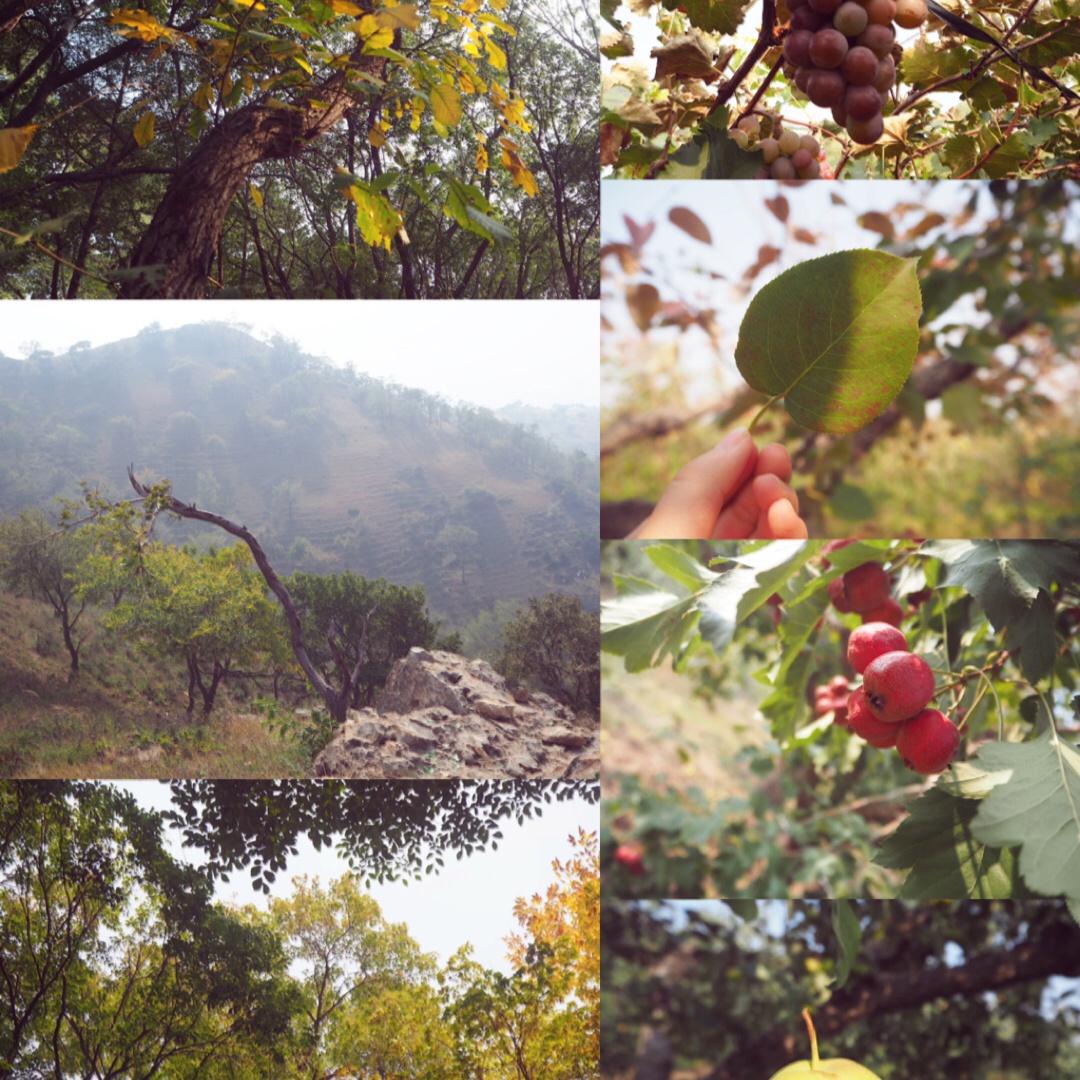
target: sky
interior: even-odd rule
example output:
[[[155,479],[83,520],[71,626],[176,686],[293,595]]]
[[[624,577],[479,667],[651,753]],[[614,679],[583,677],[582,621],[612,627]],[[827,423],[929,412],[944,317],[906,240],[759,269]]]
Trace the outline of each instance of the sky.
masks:
[[[124,303],[106,300],[73,302],[5,301],[0,336],[0,354],[25,356],[29,342],[61,354],[83,339],[96,346],[130,337],[156,321],[165,329],[210,320],[250,324],[253,335],[266,341],[277,332],[297,342],[302,351],[380,378],[494,409],[519,401],[542,408],[568,404],[597,405],[599,398],[598,364],[599,307],[597,302],[569,301],[385,301],[339,302],[294,300],[200,301],[171,300]]]
[[[599,807],[575,800],[544,805],[541,817],[528,819],[519,827],[513,819],[503,824],[498,850],[481,851],[462,859],[448,858],[442,871],[410,884],[372,884],[370,891],[388,922],[406,923],[412,936],[427,951],[436,952],[444,965],[462,944],[469,942],[474,946],[473,958],[483,966],[509,973],[503,938],[520,930],[511,912],[516,898],[545,892],[556,879],[551,867],[552,859],[568,860],[574,853],[566,839],[583,827],[592,832],[599,829]],[[292,878],[305,874],[325,884],[349,872],[347,861],[331,848],[317,853],[306,839],[298,841],[299,850],[273,884],[271,895],[286,897],[292,893]],[[244,870],[217,884],[216,898],[228,904],[266,906],[265,895],[254,891]],[[171,808],[169,787],[156,781],[137,781],[117,785],[133,793],[142,806],[164,811]],[[164,830],[174,856],[189,862],[205,861],[180,845],[179,833],[168,827]]]

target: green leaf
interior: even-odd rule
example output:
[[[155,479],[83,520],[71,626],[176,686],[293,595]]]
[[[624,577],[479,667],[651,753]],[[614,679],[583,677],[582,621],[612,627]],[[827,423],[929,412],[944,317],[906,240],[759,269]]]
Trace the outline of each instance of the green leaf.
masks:
[[[756,900],[748,899],[726,899],[724,902],[737,916],[745,921],[751,921],[757,918],[758,914],[758,908]]]
[[[994,787],[980,806],[971,827],[975,837],[984,844],[1020,845],[1020,872],[1028,888],[1049,896],[1080,897],[1080,753],[1063,742],[1052,729],[1037,739],[1026,743],[986,743],[980,749],[976,760],[990,771],[1010,771],[1008,782]]]
[[[857,521],[865,520],[872,517],[875,513],[875,504],[871,498],[863,489],[853,485],[841,482],[834,488],[829,497],[829,506],[832,513],[844,520]]]
[[[668,163],[659,174],[659,179],[753,179],[763,167],[765,161],[760,151],[748,152],[741,149],[726,133],[727,110],[719,110],[703,123],[692,140],[670,155]]]
[[[472,206],[465,206],[465,213],[470,222],[485,236],[498,246],[504,245],[513,241],[514,233],[499,221],[483,213]]]
[[[991,847],[977,840],[972,831],[972,821],[980,805],[972,800],[953,797],[937,786],[916,800],[909,808],[910,814],[884,843],[874,860],[876,864],[895,869],[911,869],[898,895],[909,899],[954,899],[965,898],[995,899],[1016,897],[1022,888],[1018,879],[1015,855],[1013,849]]]
[[[837,971],[834,985],[836,989],[842,988],[848,980],[853,963],[860,951],[862,931],[859,921],[849,900],[836,900],[833,906],[832,924],[840,949],[837,965]]]
[[[623,656],[626,669],[631,672],[640,671],[659,663],[669,654],[678,662],[686,648],[686,641],[697,625],[699,617],[694,596],[680,597],[637,579],[620,579],[619,584],[629,591],[601,606],[601,646],[607,652]]]
[[[792,420],[814,431],[843,434],[860,429],[880,414],[902,389],[911,371],[918,348],[921,301],[916,271],[917,259],[904,259],[878,251],[852,249],[809,260],[792,267],[763,287],[752,300],[741,326],[735,356],[739,370],[750,386],[774,399],[783,397]]]
[[[948,540],[927,542],[920,552],[941,561],[944,571],[941,584],[962,586],[974,597],[997,632],[1005,629],[1005,647],[1020,650],[1019,661],[1025,677],[1034,682],[1046,676],[1052,670],[1056,657],[1053,604],[1050,598],[1050,587],[1056,580],[1067,581],[1080,579],[1080,559],[1071,548],[1053,541]]]
[[[765,603],[769,596],[816,552],[817,546],[803,541],[776,540],[755,551],[735,558],[736,566],[723,573],[700,594],[697,606],[701,612],[700,633],[718,655],[722,655],[732,640],[736,625]]]
[[[664,573],[690,591],[694,591],[715,581],[720,575],[710,569],[688,552],[668,544],[650,544],[643,547],[644,554]]]

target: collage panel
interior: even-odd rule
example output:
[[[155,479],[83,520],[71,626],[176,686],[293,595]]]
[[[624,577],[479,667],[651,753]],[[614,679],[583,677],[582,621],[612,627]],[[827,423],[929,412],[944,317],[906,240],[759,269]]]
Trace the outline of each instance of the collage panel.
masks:
[[[588,782],[338,781],[0,781],[0,1075],[235,1080],[254,1078],[408,1077],[545,1076],[575,1080],[597,1074],[599,1025],[599,888],[595,865],[597,785]]]
[[[1043,183],[636,184],[608,182],[604,189],[602,333],[602,537],[798,537],[800,527],[784,504],[794,497],[808,536],[1059,538],[1077,536],[1078,362],[1080,358],[1077,182],[1062,180]],[[672,498],[666,512],[649,518],[669,486]],[[682,475],[682,498],[672,480]]]
[[[913,905],[897,901],[738,901],[657,899],[649,901],[606,901],[602,917],[603,1075],[636,1080],[791,1080],[814,1077],[847,1080],[1031,1080],[1076,1074],[1080,1066],[1080,929],[1063,902],[975,900]]]
[[[598,74],[592,6],[585,0],[547,0],[527,6],[506,0],[440,0],[432,5],[375,0],[144,0],[140,3],[11,0],[0,6],[0,297],[70,299],[594,299],[597,294],[599,179],[596,163]]]
[[[922,179],[1050,180],[1076,174],[1076,156],[1080,141],[1080,37],[1074,0],[608,0],[600,5],[603,16],[600,161],[603,177],[621,180],[795,180]]]
[[[1069,540],[848,540],[836,541],[629,541],[603,545],[602,665],[604,749],[602,858],[606,897],[849,898],[926,900],[1061,898],[1078,909],[1080,758],[1076,748],[1080,542]]]
[[[596,306],[592,304],[423,304],[402,322],[393,303],[219,302],[8,304],[0,376],[3,411],[1,488],[0,761],[7,776],[71,778],[401,777],[546,778],[597,776],[599,761]]]

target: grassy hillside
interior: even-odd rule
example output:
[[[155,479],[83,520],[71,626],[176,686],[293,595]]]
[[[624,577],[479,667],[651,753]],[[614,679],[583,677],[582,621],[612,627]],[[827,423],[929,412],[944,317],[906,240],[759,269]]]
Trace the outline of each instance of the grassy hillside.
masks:
[[[101,778],[181,777],[186,778],[249,777],[304,775],[309,765],[301,751],[271,733],[250,707],[225,692],[207,724],[193,723],[186,718],[185,677],[180,665],[152,663],[94,625],[82,653],[79,679],[69,682],[69,660],[61,642],[58,625],[46,605],[0,593],[0,777]]]
[[[500,600],[520,600],[554,591],[577,596],[589,610],[598,606],[598,465],[585,452],[562,453],[536,431],[500,420],[493,412],[327,366],[280,337],[265,344],[233,326],[204,324],[168,331],[152,331],[102,347],[0,362],[0,512],[10,514],[29,504],[52,508],[55,496],[77,497],[81,480],[114,497],[127,497],[126,466],[132,461],[141,480],[170,478],[177,496],[245,524],[259,537],[279,572],[352,570],[369,577],[381,576],[404,585],[424,584],[429,607],[451,627],[461,627]],[[163,524],[159,538],[168,542],[222,543],[224,536],[204,524]]]

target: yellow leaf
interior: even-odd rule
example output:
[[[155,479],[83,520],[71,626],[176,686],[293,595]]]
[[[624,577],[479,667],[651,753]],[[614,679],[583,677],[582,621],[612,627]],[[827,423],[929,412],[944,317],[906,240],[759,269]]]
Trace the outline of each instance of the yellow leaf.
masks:
[[[374,126],[369,129],[368,138],[370,145],[377,148],[382,147],[386,142],[386,134],[379,128]]]
[[[294,56],[293,59],[295,63],[309,75],[314,75],[311,66],[305,58],[301,56]]]
[[[403,221],[400,215],[383,195],[353,185],[350,195],[357,207],[357,224],[363,238],[371,247],[380,246],[390,251],[391,241],[403,226]]]
[[[464,0],[458,5],[461,11],[471,14],[478,11],[481,5],[480,0]]]
[[[385,7],[376,13],[376,18],[381,26],[393,29],[403,29],[414,30],[418,28],[421,20],[419,10],[416,6],[409,4],[393,4]]]
[[[256,206],[256,207],[262,209],[264,198],[260,190],[253,184],[250,187],[250,192],[252,199]]]
[[[412,117],[410,123],[411,130],[415,132],[419,129],[422,115],[426,107],[426,102],[421,98],[414,98],[411,103]]]
[[[353,16],[360,15],[363,9],[358,5],[353,3],[348,0],[327,0],[332,9],[338,14]]]
[[[393,44],[393,30],[388,27],[381,26],[377,18],[371,15],[366,15],[358,21],[348,24],[345,29],[357,34],[364,42],[364,52],[366,53],[372,50],[386,48]]]
[[[492,42],[491,39],[485,36],[484,42],[489,58],[490,63],[498,70],[506,70],[507,59],[505,52]]]
[[[463,71],[458,74],[459,87],[462,93],[469,94],[483,93],[485,90],[485,86],[478,76]]]
[[[482,174],[488,172],[489,162],[488,155],[484,146],[479,146],[476,155],[476,168],[478,172]]]
[[[516,36],[516,30],[512,25],[497,17],[488,13],[482,13],[477,16],[477,21],[484,23],[491,23],[512,36]]]
[[[195,93],[193,101],[196,107],[204,112],[209,110],[213,101],[213,90],[208,82],[204,82],[198,88]]]
[[[233,0],[233,2],[246,7],[252,8],[255,10],[265,10],[265,5],[257,0]]]
[[[139,147],[143,147],[149,144],[153,140],[155,132],[155,115],[151,112],[147,112],[140,117],[134,127],[133,134],[136,142]]]
[[[448,84],[440,84],[432,88],[430,97],[433,113],[436,120],[448,126],[454,126],[459,123],[463,115],[459,92],[452,86]]]
[[[27,147],[39,125],[31,125],[26,127],[0,129],[0,173],[13,170],[19,163]]]
[[[152,42],[162,37],[171,38],[174,31],[161,25],[154,16],[141,9],[125,9],[121,8],[112,14],[107,21],[110,25],[126,27],[117,31],[121,36],[129,38]]]

